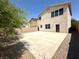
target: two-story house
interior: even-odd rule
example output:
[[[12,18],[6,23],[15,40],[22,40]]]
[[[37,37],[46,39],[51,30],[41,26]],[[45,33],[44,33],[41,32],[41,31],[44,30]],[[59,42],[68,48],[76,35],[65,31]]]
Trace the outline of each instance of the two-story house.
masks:
[[[39,16],[38,25],[39,23],[38,27],[40,31],[45,31],[58,32],[62,32],[67,33],[68,32],[70,27],[71,27],[71,17],[72,13],[71,12],[71,3],[69,2],[65,3],[62,3],[54,5],[51,5],[46,8]]]

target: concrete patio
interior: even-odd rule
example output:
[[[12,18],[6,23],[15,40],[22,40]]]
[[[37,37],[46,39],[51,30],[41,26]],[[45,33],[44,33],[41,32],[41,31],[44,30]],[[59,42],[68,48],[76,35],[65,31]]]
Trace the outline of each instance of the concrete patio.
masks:
[[[54,56],[54,55],[64,40],[68,34],[69,33],[61,33],[47,32],[32,32],[28,33],[22,33],[23,38],[19,40],[22,42],[25,42],[25,46],[32,54],[36,59],[49,59],[53,58],[51,57]],[[26,44],[27,42],[28,44],[29,45]],[[26,59],[26,58],[25,57],[25,59]]]

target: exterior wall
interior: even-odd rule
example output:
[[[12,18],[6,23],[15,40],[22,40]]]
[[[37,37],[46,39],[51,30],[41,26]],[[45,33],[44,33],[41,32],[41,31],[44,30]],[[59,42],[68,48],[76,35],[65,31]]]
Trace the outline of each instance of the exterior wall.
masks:
[[[38,25],[37,21],[31,21],[30,24],[31,29],[33,27],[37,27]]]
[[[37,27],[34,27],[30,28],[23,28],[19,29],[21,28],[15,29],[18,33],[22,33],[33,32],[38,31]]]
[[[60,26],[60,32],[68,32],[69,27],[71,27],[71,19],[69,10],[68,5],[59,5],[61,6],[57,6],[49,8],[47,8],[49,9],[45,11],[41,16],[41,20],[38,22],[40,31],[51,31],[56,32],[56,24],[59,24]],[[51,18],[51,12],[57,10],[61,8],[64,8],[64,13],[65,14],[54,17]],[[50,29],[45,29],[45,24],[50,24]],[[42,28],[40,28],[40,25],[42,25]]]
[[[71,26],[71,17],[70,12],[68,6],[67,9],[67,15],[68,19],[67,17],[68,21],[68,28],[72,27]]]
[[[29,22],[23,26],[25,26],[25,28],[30,28],[30,23]]]
[[[67,59],[69,48],[69,44],[71,40],[71,34],[68,34],[64,40],[61,44],[60,46],[54,55],[51,59]]]

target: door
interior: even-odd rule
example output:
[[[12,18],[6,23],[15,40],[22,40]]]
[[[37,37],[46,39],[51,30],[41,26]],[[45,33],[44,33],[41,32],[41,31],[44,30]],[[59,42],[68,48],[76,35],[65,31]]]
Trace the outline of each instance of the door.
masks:
[[[60,32],[60,25],[58,24],[56,24],[56,32]]]

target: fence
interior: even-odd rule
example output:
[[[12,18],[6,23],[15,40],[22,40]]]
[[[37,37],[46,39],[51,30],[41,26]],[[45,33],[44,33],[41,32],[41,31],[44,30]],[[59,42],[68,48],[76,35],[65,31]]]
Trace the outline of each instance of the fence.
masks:
[[[77,23],[76,25],[76,29],[79,33],[79,23]]]

